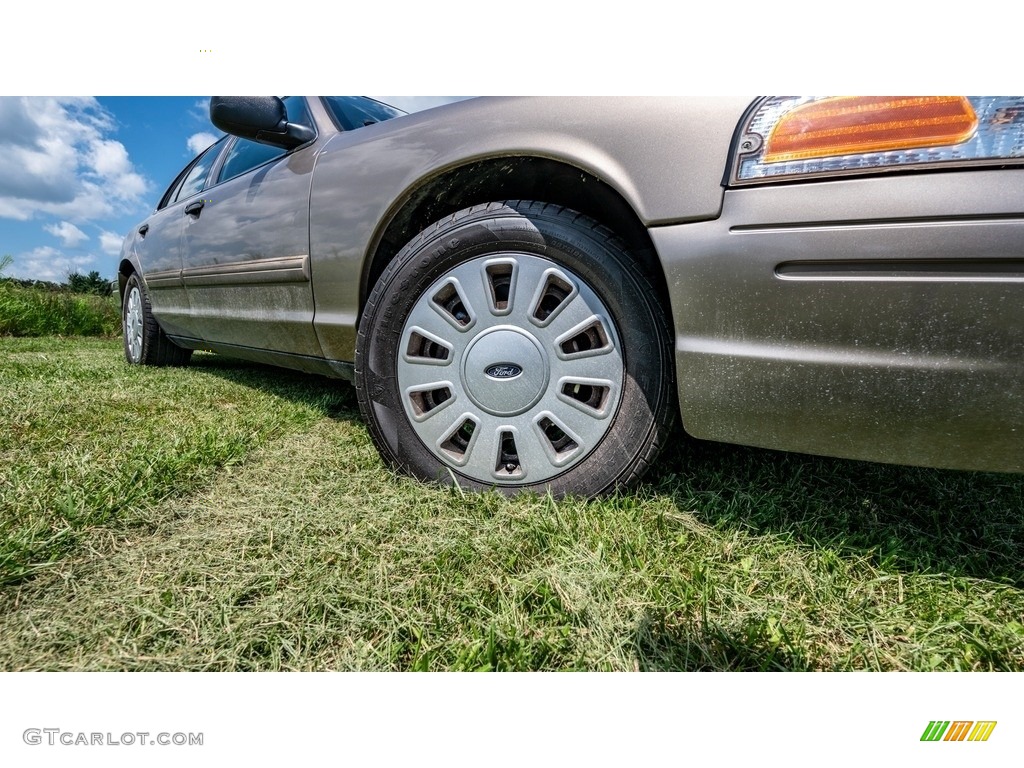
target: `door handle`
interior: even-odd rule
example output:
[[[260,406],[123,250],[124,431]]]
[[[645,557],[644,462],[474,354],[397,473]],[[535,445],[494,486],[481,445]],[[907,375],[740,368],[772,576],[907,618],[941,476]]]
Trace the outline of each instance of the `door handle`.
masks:
[[[196,201],[188,204],[184,209],[185,214],[198,217],[205,204],[203,201]]]
[[[138,229],[138,233],[141,237],[145,237],[149,229],[149,224],[142,224]]]

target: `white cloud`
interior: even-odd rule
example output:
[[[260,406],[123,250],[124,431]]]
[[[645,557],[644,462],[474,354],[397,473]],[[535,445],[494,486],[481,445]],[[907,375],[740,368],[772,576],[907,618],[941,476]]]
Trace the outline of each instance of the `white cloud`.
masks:
[[[101,249],[106,255],[119,256],[121,252],[122,245],[124,240],[124,236],[113,232],[106,231],[102,231],[99,236],[99,240]]]
[[[31,215],[23,208],[17,205],[17,201],[13,201],[0,197],[0,218],[4,218],[13,219],[21,221],[27,220]]]
[[[192,155],[197,155],[215,142],[218,137],[206,131],[193,134],[187,140],[187,144],[189,151]]]
[[[209,97],[201,98],[194,102],[189,109],[189,113],[194,120],[203,125],[209,125],[210,121],[209,112]]]
[[[65,282],[69,274],[75,272],[85,273],[97,267],[96,258],[90,255],[80,256],[69,256],[57,249],[47,246],[40,246],[29,252],[17,255],[6,273],[13,277],[56,282]]]
[[[107,140],[93,142],[89,154],[89,162],[96,173],[104,177],[111,177],[130,172],[131,165],[129,161],[126,149],[119,142]]]
[[[63,221],[58,224],[47,225],[43,228],[51,234],[60,239],[64,247],[74,248],[89,239],[87,235],[79,228],[67,221]]]
[[[48,214],[76,222],[109,217],[112,211],[127,211],[140,204],[151,183],[136,171],[123,145],[108,136],[117,126],[112,117],[94,98],[47,98],[11,97],[0,99],[0,218],[27,220],[38,214]]]

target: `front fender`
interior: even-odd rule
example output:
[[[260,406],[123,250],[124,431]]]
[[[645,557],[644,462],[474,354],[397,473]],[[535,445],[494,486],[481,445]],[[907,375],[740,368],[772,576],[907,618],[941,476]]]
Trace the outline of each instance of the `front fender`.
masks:
[[[318,158],[312,186],[310,208],[310,253],[316,289],[316,328],[326,356],[336,359],[352,360],[359,307],[359,283],[351,277],[362,273],[370,245],[398,207],[424,183],[449,169],[489,157],[532,156],[562,161],[588,172],[616,190],[646,226],[712,219],[720,214],[723,192],[722,181],[735,128],[752,98],[637,98],[513,98],[475,99],[335,135]]]

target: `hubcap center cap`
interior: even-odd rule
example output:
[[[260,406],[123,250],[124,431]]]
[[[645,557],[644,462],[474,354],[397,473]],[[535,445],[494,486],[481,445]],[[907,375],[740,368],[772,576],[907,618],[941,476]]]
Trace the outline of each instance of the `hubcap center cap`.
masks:
[[[489,413],[500,416],[510,416],[524,412],[540,400],[548,384],[549,374],[545,354],[539,343],[529,334],[515,327],[499,326],[479,334],[469,345],[464,356],[461,374],[466,392],[475,404]]]

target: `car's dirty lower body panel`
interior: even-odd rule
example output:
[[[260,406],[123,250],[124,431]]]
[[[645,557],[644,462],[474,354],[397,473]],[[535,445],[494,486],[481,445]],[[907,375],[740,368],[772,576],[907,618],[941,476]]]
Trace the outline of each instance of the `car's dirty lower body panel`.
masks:
[[[720,220],[650,230],[666,272],[676,330],[677,374],[682,418],[688,433],[700,438],[802,452],[915,465],[998,471],[1024,471],[1024,212],[1024,169],[923,175],[728,191]]]

